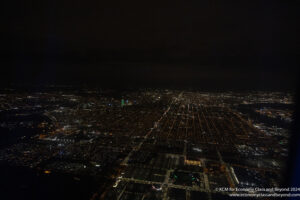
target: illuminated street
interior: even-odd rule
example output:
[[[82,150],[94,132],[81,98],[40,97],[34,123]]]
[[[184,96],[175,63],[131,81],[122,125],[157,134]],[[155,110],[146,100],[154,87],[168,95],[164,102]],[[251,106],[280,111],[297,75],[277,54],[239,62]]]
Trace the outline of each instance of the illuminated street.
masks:
[[[105,91],[94,91],[84,90],[77,93],[47,92],[41,93],[23,94],[16,92],[1,95],[1,105],[2,129],[8,131],[6,136],[12,143],[4,145],[0,153],[1,161],[13,166],[28,167],[34,169],[43,176],[53,176],[58,173],[69,174],[79,183],[86,177],[91,177],[96,183],[97,188],[89,192],[92,199],[197,199],[200,194],[210,199],[216,194],[227,194],[215,189],[225,187],[278,187],[282,179],[281,172],[284,168],[287,157],[288,126],[292,103],[290,94],[253,92],[247,93],[236,93],[232,92],[214,93],[191,91],[155,90],[142,90],[127,93],[114,97]],[[274,126],[272,111],[267,116],[260,112],[264,120],[258,121],[257,110],[272,109],[273,105],[277,110],[273,115],[280,115],[282,122],[282,127]],[[14,131],[26,129],[29,135],[16,135]]]

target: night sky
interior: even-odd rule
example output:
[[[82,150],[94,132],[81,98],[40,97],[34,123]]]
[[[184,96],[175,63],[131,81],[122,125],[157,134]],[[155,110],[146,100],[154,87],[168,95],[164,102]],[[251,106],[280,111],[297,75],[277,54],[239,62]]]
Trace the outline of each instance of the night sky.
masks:
[[[236,88],[241,89],[293,89],[296,85],[296,79],[298,75],[299,53],[299,15],[295,1],[278,0],[266,1],[259,0],[243,1],[196,0],[188,1],[105,1],[94,0],[86,1],[40,1],[33,3],[29,1],[21,1],[11,2],[3,7],[2,40],[1,65],[5,72],[1,74],[1,84],[17,83],[44,84],[52,83],[59,84],[88,84],[100,86],[125,87],[135,86],[156,87],[190,87],[208,89]]]

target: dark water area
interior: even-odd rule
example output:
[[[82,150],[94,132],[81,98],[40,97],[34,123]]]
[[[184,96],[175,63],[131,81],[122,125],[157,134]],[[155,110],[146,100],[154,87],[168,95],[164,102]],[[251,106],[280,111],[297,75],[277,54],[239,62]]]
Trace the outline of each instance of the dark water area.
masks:
[[[14,167],[3,164],[0,163],[0,199],[11,199],[34,200],[46,200],[50,199],[61,200],[70,199],[75,200],[90,199],[95,191],[97,191],[97,185],[96,180],[92,177],[75,177],[70,175],[55,173],[46,174],[29,168],[21,167]]]
[[[19,111],[10,110],[8,111],[4,111],[0,113],[0,123],[3,123],[2,124],[0,128],[0,147],[8,146],[12,144],[17,143],[22,137],[23,141],[24,139],[28,139],[32,136],[36,135],[42,131],[42,129],[37,127],[38,123],[44,122],[51,123],[51,120],[46,116],[40,113],[29,113],[29,111],[17,110]]]
[[[20,127],[12,129],[4,128],[0,127],[0,148],[9,146],[10,145],[19,142],[20,140],[24,140],[23,141],[27,139],[31,136],[35,135],[40,132],[36,129],[30,128]]]

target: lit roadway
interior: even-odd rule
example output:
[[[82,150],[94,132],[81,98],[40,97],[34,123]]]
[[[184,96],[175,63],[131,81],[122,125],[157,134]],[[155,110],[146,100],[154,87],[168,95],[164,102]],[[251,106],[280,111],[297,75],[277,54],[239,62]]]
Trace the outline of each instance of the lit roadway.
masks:
[[[224,162],[222,155],[220,152],[222,145],[234,145],[236,142],[235,138],[243,137],[248,138],[249,131],[257,131],[251,124],[236,112],[223,106],[214,106],[214,102],[210,102],[206,97],[198,96],[194,96],[188,93],[184,93],[184,98],[182,98],[183,93],[181,92],[178,96],[171,101],[168,107],[159,119],[155,122],[153,127],[144,136],[141,142],[135,146],[122,162],[121,165],[126,166],[128,165],[128,161],[133,152],[140,150],[142,146],[150,135],[162,139],[184,141],[183,152],[178,154],[174,153],[165,153],[166,158],[169,156],[177,158],[176,161],[177,165],[180,158],[186,158],[187,154],[187,146],[189,142],[217,145],[216,150],[218,159],[223,169],[230,187],[235,187],[235,183],[229,169],[229,165]],[[217,192],[211,189],[208,177],[206,173],[199,173],[203,178],[202,184],[189,186],[173,184],[170,180],[170,174],[175,170],[171,169],[166,169],[165,178],[163,182],[159,182],[143,180],[132,178],[119,177],[118,181],[139,183],[152,185],[155,184],[162,185],[163,199],[168,200],[168,188],[174,188],[186,190],[186,199],[190,200],[191,191],[207,192],[210,200],[210,193]],[[203,169],[205,167],[206,159],[202,157],[201,161]],[[125,186],[119,197],[120,198],[125,190]],[[151,166],[152,170],[156,168],[155,166]],[[217,113],[214,109],[218,109]]]
[[[190,136],[189,129],[189,113],[192,113],[192,118],[191,128],[194,130],[192,135],[196,135],[195,130],[195,117],[199,122],[199,127],[202,134],[204,131],[201,126],[199,112],[205,122],[206,128],[211,139],[213,139],[212,134],[212,128],[219,136],[220,134],[214,123],[206,118],[206,115],[208,112],[204,106],[195,107],[191,104],[187,104],[187,110],[185,109],[186,105],[183,105],[183,101],[181,101],[178,107],[178,109],[176,113],[170,116],[175,116],[170,124],[170,120],[165,121],[164,128],[168,128],[167,125],[169,122],[170,126],[167,132],[167,139],[172,133],[172,129],[174,132],[174,125],[179,121],[176,132],[178,136],[183,128],[185,133],[184,138],[188,138]],[[125,182],[132,182],[136,183],[153,185],[154,184],[162,185],[163,197],[164,200],[168,200],[168,188],[173,188],[182,189],[186,191],[186,199],[189,200],[190,198],[190,191],[211,192],[215,192],[210,189],[208,178],[204,172],[203,174],[204,188],[196,185],[191,186],[177,185],[170,183],[170,174],[175,170],[167,169],[165,177],[163,183],[159,182],[143,180],[132,178],[119,177],[118,182],[122,181]],[[122,162],[121,165],[126,166],[128,165],[128,161],[133,152],[140,150],[140,149],[146,140],[151,134],[154,130],[158,128],[157,124],[158,124],[164,119],[165,119],[173,104],[181,100],[182,93],[180,93],[178,97],[170,104],[159,120],[154,123],[154,127],[150,129],[144,137],[142,141],[135,147],[131,151]],[[230,183],[231,187],[234,187],[234,184],[227,166],[224,162],[221,155],[218,150],[218,154],[221,164],[225,166],[227,178]],[[180,155],[186,158],[187,148],[187,141],[184,142],[183,155],[174,154],[170,154],[170,156],[176,157],[179,159]],[[125,190],[125,186],[117,198],[120,199]],[[201,159],[202,163],[205,164],[205,159]],[[216,141],[210,141],[215,144],[216,144]],[[184,121],[184,115],[186,118]],[[181,124],[185,124],[182,127]]]
[[[177,102],[180,97],[181,99],[182,93],[182,91],[175,100],[171,102],[171,103],[168,107],[167,109],[163,114],[158,121],[154,123],[154,127],[150,129],[146,135],[144,136],[142,141],[134,148],[132,150],[125,158],[122,162],[121,165],[127,165],[128,163],[128,161],[130,157],[134,152],[139,150],[144,143],[152,132],[153,130],[157,128],[155,125],[160,123],[161,120],[166,116],[170,109],[173,103]]]

